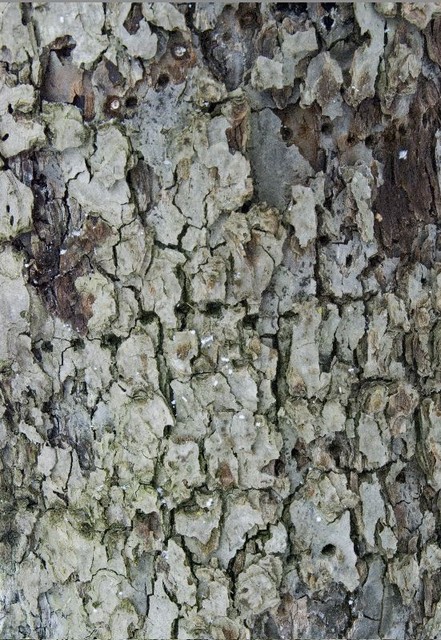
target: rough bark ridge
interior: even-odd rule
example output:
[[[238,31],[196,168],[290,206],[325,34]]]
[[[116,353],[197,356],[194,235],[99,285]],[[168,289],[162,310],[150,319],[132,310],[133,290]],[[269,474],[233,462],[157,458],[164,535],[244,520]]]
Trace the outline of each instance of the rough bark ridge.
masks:
[[[439,496],[441,485],[441,365],[440,144],[441,24],[437,4],[115,4],[38,3],[0,6],[0,315],[1,637],[15,639],[286,639],[373,638],[434,640],[441,637],[441,566]]]

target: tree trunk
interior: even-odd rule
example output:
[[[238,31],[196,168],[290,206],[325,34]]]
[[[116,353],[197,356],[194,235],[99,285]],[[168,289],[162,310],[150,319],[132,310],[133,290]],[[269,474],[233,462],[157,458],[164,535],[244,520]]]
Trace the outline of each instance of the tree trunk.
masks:
[[[1,562],[1,638],[149,640],[423,639],[441,639],[441,566],[439,496],[441,485],[441,361],[440,144],[441,10],[434,4],[301,3],[181,4],[13,3],[0,5],[0,224]]]

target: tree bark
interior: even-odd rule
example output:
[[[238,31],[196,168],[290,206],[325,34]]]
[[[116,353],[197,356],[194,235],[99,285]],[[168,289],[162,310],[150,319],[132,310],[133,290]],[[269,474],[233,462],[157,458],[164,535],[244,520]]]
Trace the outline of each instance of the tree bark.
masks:
[[[411,639],[434,640],[441,637],[441,567],[439,493],[441,486],[441,333],[440,174],[441,9],[438,3],[292,3],[188,4],[13,3],[0,5],[0,335],[1,637],[15,639],[182,639],[247,640]]]

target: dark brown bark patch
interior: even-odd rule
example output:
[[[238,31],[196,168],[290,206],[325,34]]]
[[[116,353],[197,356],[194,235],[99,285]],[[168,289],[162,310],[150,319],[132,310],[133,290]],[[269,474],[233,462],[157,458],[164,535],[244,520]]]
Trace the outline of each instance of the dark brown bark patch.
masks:
[[[435,163],[435,134],[440,122],[438,111],[439,93],[434,84],[421,80],[411,106],[409,118],[406,123],[393,123],[386,129],[374,151],[374,156],[383,163],[383,184],[379,189],[374,205],[377,237],[389,255],[398,256],[410,252],[419,227],[438,220],[440,195]]]

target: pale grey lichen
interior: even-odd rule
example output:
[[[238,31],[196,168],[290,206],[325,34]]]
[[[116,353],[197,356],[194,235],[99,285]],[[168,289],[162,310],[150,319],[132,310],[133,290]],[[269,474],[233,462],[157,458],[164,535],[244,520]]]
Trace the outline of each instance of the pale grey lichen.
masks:
[[[83,146],[86,142],[88,133],[84,128],[81,111],[74,106],[51,103],[46,103],[43,110],[44,118],[51,136],[51,143],[55,150],[62,152],[66,150]]]
[[[328,116],[331,120],[343,114],[342,109],[342,101],[340,93],[340,88],[343,82],[343,77],[341,69],[337,62],[333,60],[329,52],[325,52],[319,54],[313,58],[308,67],[304,86],[302,87],[300,104],[305,107],[311,105],[315,100],[320,106],[324,116]]]
[[[370,41],[365,43],[355,51],[350,70],[351,76],[351,83],[347,88],[346,99],[349,105],[356,107],[365,99],[375,95],[375,82],[377,77],[379,64],[384,48],[384,20],[374,9],[373,5],[368,3],[355,3],[354,10],[360,30],[362,35],[369,33],[370,37]]]
[[[9,638],[50,638],[267,640],[271,638],[437,638],[441,615],[436,580],[441,564],[437,542],[441,447],[441,285],[438,228],[441,175],[438,105],[440,11],[436,4],[295,3],[218,5],[155,3],[103,4],[4,4],[0,10],[0,321],[0,415],[2,612],[0,634]]]
[[[21,233],[30,230],[33,202],[33,194],[31,189],[17,179],[11,171],[6,170],[0,173],[0,209],[2,213],[0,220],[0,240],[3,241],[12,239]]]

